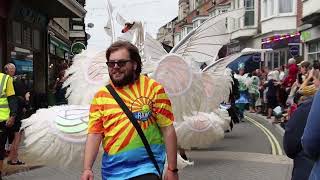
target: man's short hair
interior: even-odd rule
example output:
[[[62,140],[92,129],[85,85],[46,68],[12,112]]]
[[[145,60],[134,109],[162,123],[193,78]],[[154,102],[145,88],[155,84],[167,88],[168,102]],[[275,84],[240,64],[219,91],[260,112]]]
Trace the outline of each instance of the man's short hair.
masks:
[[[9,68],[16,68],[14,64],[13,63],[9,63],[4,66],[4,70],[7,72]]]
[[[140,56],[138,48],[131,43],[127,41],[116,41],[107,49],[106,54],[106,58],[108,62],[111,54],[112,53],[121,49],[126,49],[129,53],[130,59],[136,62],[137,63],[137,67],[136,72],[135,70],[136,75],[140,75],[142,69],[142,65],[141,56]]]

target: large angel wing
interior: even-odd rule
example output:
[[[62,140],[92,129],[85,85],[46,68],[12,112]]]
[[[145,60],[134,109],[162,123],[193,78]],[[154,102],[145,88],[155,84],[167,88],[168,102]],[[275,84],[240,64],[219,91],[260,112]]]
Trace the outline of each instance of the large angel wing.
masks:
[[[22,121],[22,127],[25,131],[25,139],[24,141],[26,149],[26,154],[27,158],[34,158],[47,165],[58,166],[70,166],[79,168],[82,165],[84,146],[86,138],[88,125],[88,120],[89,106],[68,105],[66,106],[56,106],[46,109],[41,109],[39,110],[29,118]]]
[[[189,65],[181,56],[174,54],[168,54],[162,59],[157,68],[154,74],[154,78],[163,85],[172,103],[173,111],[177,123],[183,121],[183,116],[192,116],[192,112],[195,111],[197,112],[200,111],[206,107],[205,103],[206,103],[205,97],[206,97],[204,88],[202,83],[199,79],[197,73],[194,73],[192,69]]]
[[[90,104],[91,100],[92,100],[94,95],[99,89],[107,84],[109,80],[108,70],[106,64],[105,51],[97,53],[93,53],[86,50],[80,54],[75,56],[73,60],[74,60],[72,66],[66,71],[66,75],[68,78],[64,83],[64,87],[68,87],[66,95],[68,99],[68,104],[81,105],[85,105]]]
[[[188,60],[192,60],[198,62],[205,62],[210,61],[216,59],[218,52],[223,45],[229,43],[231,38],[226,25],[227,18],[238,18],[244,15],[244,9],[237,9],[218,15],[207,20],[197,28],[192,31],[171,50],[171,53],[175,53],[180,55]]]
[[[164,48],[163,47],[161,43],[153,38],[149,33],[146,33],[146,35],[144,47],[145,53],[148,60],[152,61],[159,62],[161,57],[167,54],[168,54]]]
[[[227,65],[234,60],[240,56],[240,52],[239,54],[230,55],[230,56],[220,59],[211,64],[202,71],[201,76],[200,78],[202,82],[205,89],[207,102],[206,107],[210,109],[205,111],[208,111],[218,108],[220,103],[223,102],[228,102],[229,96],[232,86],[233,82],[230,68],[226,68]]]
[[[156,40],[148,33],[146,33],[144,45],[144,51],[145,59],[146,59],[144,63],[143,62],[143,67],[142,72],[146,74],[154,72],[159,63],[161,59],[164,55],[168,54],[160,42]]]

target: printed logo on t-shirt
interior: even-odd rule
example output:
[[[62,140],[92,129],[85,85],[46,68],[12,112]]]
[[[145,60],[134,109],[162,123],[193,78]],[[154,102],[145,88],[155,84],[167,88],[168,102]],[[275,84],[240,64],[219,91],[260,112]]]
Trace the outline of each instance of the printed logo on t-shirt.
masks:
[[[152,114],[152,101],[149,99],[145,97],[140,97],[132,103],[131,109],[135,118],[140,121],[144,121],[143,122],[148,120]]]

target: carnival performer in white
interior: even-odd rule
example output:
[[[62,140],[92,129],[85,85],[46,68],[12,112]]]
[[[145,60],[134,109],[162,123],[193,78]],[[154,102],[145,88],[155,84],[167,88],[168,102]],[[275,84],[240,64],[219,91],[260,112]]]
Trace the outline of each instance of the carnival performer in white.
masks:
[[[206,71],[202,72],[191,64],[195,62],[205,62],[216,59],[219,50],[222,46],[230,41],[230,33],[225,25],[226,19],[229,18],[242,17],[244,13],[243,9],[239,9],[222,14],[211,18],[190,33],[167,55],[163,48],[159,48],[160,43],[153,40],[151,36],[146,35],[142,47],[145,59],[143,63],[143,73],[153,73],[152,77],[163,85],[171,100],[176,121],[176,128],[179,146],[186,149],[193,147],[206,148],[224,136],[224,130],[228,129],[230,119],[225,110],[219,110],[219,104],[224,101],[227,101],[229,94],[232,82],[230,71],[225,71],[224,61],[219,61]],[[84,147],[88,120],[89,104],[95,93],[99,88],[108,84],[109,80],[106,63],[105,52],[94,54],[87,50],[74,58],[74,62],[66,74],[70,76],[65,83],[68,88],[68,95],[69,105],[63,106],[56,106],[46,109],[41,109],[29,118],[23,121],[23,126],[25,129],[25,144],[30,156],[36,155],[38,159],[44,160],[48,164],[70,165],[76,167],[82,164],[82,154]],[[180,158],[178,160],[178,168],[182,168],[190,163]],[[137,22],[132,23],[132,29]],[[141,40],[138,36],[137,40]],[[227,83],[219,83],[222,81]],[[114,41],[117,39],[113,37]]]

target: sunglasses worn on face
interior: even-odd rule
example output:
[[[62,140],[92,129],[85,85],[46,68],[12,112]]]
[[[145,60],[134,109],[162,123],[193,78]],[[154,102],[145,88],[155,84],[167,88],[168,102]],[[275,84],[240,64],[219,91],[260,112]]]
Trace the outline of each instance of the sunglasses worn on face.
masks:
[[[107,66],[110,68],[114,68],[117,63],[118,68],[119,67],[122,67],[126,65],[128,61],[129,62],[133,61],[131,60],[119,60],[117,61],[110,61],[106,62]]]

